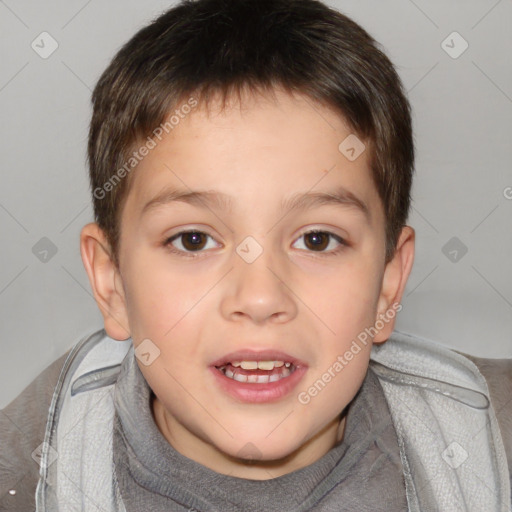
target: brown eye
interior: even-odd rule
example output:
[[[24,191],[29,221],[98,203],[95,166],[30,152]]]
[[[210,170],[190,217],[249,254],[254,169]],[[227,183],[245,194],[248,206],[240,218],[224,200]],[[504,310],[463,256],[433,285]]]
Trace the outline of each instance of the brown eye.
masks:
[[[328,246],[329,242],[330,235],[326,233],[322,232],[312,232],[304,235],[306,241],[306,245],[309,249],[322,251]]]
[[[304,240],[303,244],[304,248],[298,247],[301,249],[311,252],[315,252],[325,256],[338,254],[341,251],[348,245],[344,239],[333,233],[327,231],[313,230],[302,234],[295,243]]]
[[[182,243],[185,249],[190,250],[202,249],[206,241],[206,237],[204,233],[196,232],[188,232],[181,235],[182,239]]]
[[[173,252],[185,255],[192,253],[202,253],[204,248],[208,245],[208,239],[214,240],[211,236],[205,233],[197,231],[182,231],[167,239],[164,243],[164,245],[169,247]],[[205,248],[211,248],[211,245]],[[216,247],[214,242],[213,247]]]

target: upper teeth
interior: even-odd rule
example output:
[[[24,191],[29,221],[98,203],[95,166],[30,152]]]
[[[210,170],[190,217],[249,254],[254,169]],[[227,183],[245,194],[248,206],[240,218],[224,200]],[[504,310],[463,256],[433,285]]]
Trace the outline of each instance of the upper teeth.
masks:
[[[272,370],[276,367],[281,367],[284,365],[287,367],[291,366],[289,362],[279,361],[235,361],[230,364],[235,367],[240,367],[247,370],[259,369],[266,370]]]

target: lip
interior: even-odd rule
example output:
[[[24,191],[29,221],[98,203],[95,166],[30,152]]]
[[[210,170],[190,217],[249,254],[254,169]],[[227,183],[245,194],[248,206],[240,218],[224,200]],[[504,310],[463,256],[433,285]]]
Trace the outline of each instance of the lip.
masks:
[[[246,350],[238,350],[238,351],[230,353],[215,361],[208,368],[213,374],[215,381],[222,391],[239,401],[250,403],[269,403],[278,401],[290,394],[302,379],[307,371],[308,366],[302,361],[281,351],[269,350],[260,351]],[[224,375],[217,367],[233,361],[264,361],[273,360],[289,362],[295,366],[295,370],[288,376],[277,381],[263,384],[239,382]]]
[[[257,351],[249,349],[242,349],[237,351],[229,353],[213,362],[210,365],[211,367],[220,366],[236,361],[281,361],[293,363],[296,368],[307,367],[306,363],[284,352],[276,350],[263,350]]]

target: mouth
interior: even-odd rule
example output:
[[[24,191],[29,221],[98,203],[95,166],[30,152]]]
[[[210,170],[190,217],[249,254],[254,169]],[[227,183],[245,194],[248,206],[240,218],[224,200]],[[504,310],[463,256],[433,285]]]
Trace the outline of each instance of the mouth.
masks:
[[[278,381],[288,377],[297,369],[293,363],[280,360],[269,360],[267,361],[237,361],[229,362],[223,365],[215,367],[225,376],[238,382],[244,383],[265,384]]]
[[[210,368],[215,376],[215,380],[223,391],[242,402],[269,402],[278,400],[289,394],[303,377],[307,370],[307,364],[287,354],[277,351],[271,351],[257,352],[249,350],[244,350],[229,354],[211,364]]]

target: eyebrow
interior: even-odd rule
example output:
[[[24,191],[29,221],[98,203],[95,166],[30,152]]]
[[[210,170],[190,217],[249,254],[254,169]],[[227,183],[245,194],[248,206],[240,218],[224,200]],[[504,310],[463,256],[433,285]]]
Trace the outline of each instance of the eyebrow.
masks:
[[[350,191],[343,187],[339,187],[331,192],[317,192],[297,193],[282,201],[281,206],[281,210],[292,211],[302,210],[327,205],[334,205],[353,209],[364,215],[366,221],[370,224],[371,218],[370,211],[366,203]],[[227,211],[231,209],[233,205],[233,197],[218,191],[206,190],[189,191],[182,189],[170,188],[166,188],[146,203],[142,209],[141,215],[158,207],[176,202],[182,202],[196,206]]]

